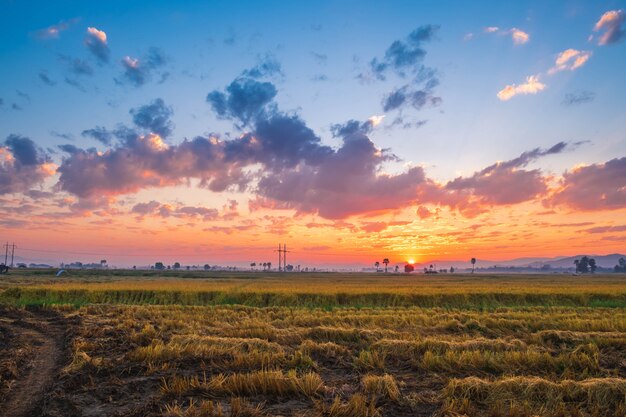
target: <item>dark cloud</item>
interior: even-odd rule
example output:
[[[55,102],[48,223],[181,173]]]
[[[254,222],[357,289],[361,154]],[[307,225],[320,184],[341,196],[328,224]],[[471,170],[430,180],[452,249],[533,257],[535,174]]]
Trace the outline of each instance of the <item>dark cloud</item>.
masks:
[[[281,65],[279,61],[274,57],[270,55],[267,55],[261,59],[258,64],[250,69],[243,71],[242,76],[257,79],[267,77],[271,77],[277,75],[282,76],[283,74]]]
[[[39,79],[45,84],[49,86],[53,86],[56,85],[56,82],[49,78],[49,76],[44,72],[40,72],[38,75]]]
[[[211,208],[192,206],[175,206],[167,204],[162,204],[153,200],[147,203],[141,203],[137,204],[132,208],[131,212],[140,216],[141,217],[149,215],[159,216],[165,218],[173,217],[187,219],[199,219],[205,221],[215,220],[219,218],[219,213],[217,209]]]
[[[168,58],[160,49],[152,47],[143,58],[133,58],[129,56],[124,57],[121,61],[124,71],[123,75],[126,80],[137,87],[141,86],[151,79],[154,72],[158,71],[162,67],[168,62]],[[170,73],[162,73],[159,82],[160,83],[164,82],[168,77]]]
[[[312,77],[311,78],[312,81],[326,81],[328,80],[328,76],[324,74],[317,74]]]
[[[334,137],[343,137],[351,135],[357,133],[369,134],[373,129],[375,125],[373,120],[369,119],[364,122],[357,121],[357,120],[352,119],[342,124],[335,124],[331,125],[331,132]]]
[[[425,25],[416,29],[403,40],[397,40],[390,45],[382,59],[374,58],[370,63],[370,74],[360,74],[356,77],[362,81],[372,81],[372,79],[385,80],[390,71],[403,79],[412,78],[409,82],[404,81],[403,85],[394,89],[382,98],[382,108],[386,112],[410,106],[418,110],[427,107],[441,105],[442,99],[435,94],[434,89],[440,83],[435,69],[421,65],[427,52],[422,45],[434,39],[439,27],[435,25]]]
[[[328,60],[328,56],[325,54],[313,52],[311,52],[311,54],[316,62],[321,65],[325,65],[326,64]]]
[[[31,101],[30,95],[26,93],[19,90],[16,90],[16,92],[17,96],[21,98],[28,103],[32,102]]]
[[[215,90],[209,93],[206,99],[216,114],[222,118],[234,119],[239,121],[246,125],[253,121],[264,114],[268,105],[272,102],[277,93],[275,86],[269,82],[262,82],[249,78],[238,78],[231,83],[226,89],[225,93]]]
[[[20,111],[24,109],[19,105],[16,103],[12,103],[11,108],[13,109],[11,110]]]
[[[69,70],[73,75],[82,76],[84,75],[89,76],[93,75],[93,69],[89,63],[85,61],[78,58],[74,58],[61,54],[58,59],[65,64]]]
[[[110,146],[112,142],[113,134],[105,128],[100,126],[96,126],[95,128],[83,130],[80,134],[84,137],[90,137],[98,141],[104,145]]]
[[[393,91],[383,98],[382,105],[385,112],[391,111],[405,106],[409,105],[417,110],[420,110],[425,107],[429,106],[433,107],[441,104],[442,100],[441,98],[433,95],[431,87],[419,90],[413,89],[411,85],[406,85]]]
[[[315,166],[303,163],[292,169],[284,170],[277,175],[268,175],[260,179],[257,192],[263,197],[279,201],[300,212],[317,213],[324,218],[339,219],[360,213],[393,209],[404,206],[418,199],[420,191],[432,186],[421,167],[414,167],[401,174],[393,175],[380,174],[380,164],[389,159],[380,149],[376,148],[369,138],[360,132],[343,137],[343,144],[338,150],[327,153]]]
[[[393,70],[402,77],[406,76],[406,71],[413,72],[416,65],[422,61],[426,54],[426,50],[423,47],[423,43],[433,40],[440,27],[436,25],[425,25],[416,29],[403,40],[396,40],[390,45],[382,59],[374,58],[370,63],[370,68],[377,78],[384,79],[386,74],[389,70]]]
[[[171,135],[173,128],[173,122],[170,120],[173,114],[173,110],[169,105],[168,107],[160,97],[151,103],[132,110],[129,112],[133,117],[133,123],[139,127],[145,129],[149,132],[157,134],[164,138],[166,138]]]
[[[39,184],[47,177],[52,174],[46,164],[49,162],[47,156],[40,150],[36,146],[32,140],[26,137],[13,134],[8,136],[2,145],[0,145],[0,194],[20,192],[26,192],[35,185]]]
[[[93,27],[89,27],[85,36],[84,43],[88,50],[102,63],[107,63],[109,59],[110,52],[107,41],[107,36],[105,32]]]
[[[562,104],[566,106],[583,104],[591,102],[595,99],[595,93],[588,91],[582,91],[580,92],[570,93],[566,93],[563,99]]]
[[[55,131],[49,131],[50,135],[63,139],[73,141],[74,139],[73,135],[69,133],[62,133]]]
[[[82,84],[78,82],[78,80],[67,77],[65,77],[64,80],[65,83],[71,86],[76,88],[80,91],[82,92],[86,92],[86,90]]]
[[[553,206],[565,206],[579,210],[612,210],[626,208],[626,157],[611,160],[604,163],[579,167],[564,173],[562,181],[558,190],[546,200],[546,204]]]

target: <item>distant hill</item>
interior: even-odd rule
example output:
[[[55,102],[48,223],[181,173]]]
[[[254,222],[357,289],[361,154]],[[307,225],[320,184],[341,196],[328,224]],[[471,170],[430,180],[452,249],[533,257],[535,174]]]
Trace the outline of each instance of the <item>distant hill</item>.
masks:
[[[554,268],[567,268],[574,267],[574,260],[582,258],[583,256],[587,256],[595,259],[598,266],[606,268],[612,268],[617,265],[618,261],[622,257],[626,259],[626,255],[620,254],[608,254],[610,255],[580,255],[561,258],[550,260],[552,261],[534,262],[527,265],[529,266],[538,268],[546,264]]]
[[[578,255],[574,256],[566,256],[547,258],[549,257],[535,257],[517,258],[509,260],[501,260],[497,261],[491,260],[477,259],[476,268],[486,268],[495,266],[502,267],[525,267],[538,269],[545,265],[548,265],[553,268],[574,268],[574,259],[581,259],[584,255]],[[448,268],[452,266],[457,269],[461,269],[472,268],[469,259],[467,260],[457,260],[447,261],[437,260],[421,263],[415,265],[417,270],[428,268],[431,264],[436,266],[437,269],[442,268]],[[586,255],[595,259],[598,266],[605,268],[613,268],[621,257],[626,259],[626,255],[622,254],[611,254],[607,255]]]

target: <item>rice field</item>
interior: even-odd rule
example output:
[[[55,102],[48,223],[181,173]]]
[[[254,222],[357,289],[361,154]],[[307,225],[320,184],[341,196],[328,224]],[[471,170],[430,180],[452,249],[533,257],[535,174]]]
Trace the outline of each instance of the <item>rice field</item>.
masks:
[[[338,417],[381,416],[568,416],[626,416],[626,280],[624,276],[436,276],[320,274],[311,276],[250,274],[217,274],[192,277],[75,275],[58,280],[39,276],[14,277],[3,285],[0,301],[18,310],[36,304],[58,313],[72,324],[68,333],[68,357],[46,402],[44,415],[107,415],[175,417],[184,416],[321,416]]]

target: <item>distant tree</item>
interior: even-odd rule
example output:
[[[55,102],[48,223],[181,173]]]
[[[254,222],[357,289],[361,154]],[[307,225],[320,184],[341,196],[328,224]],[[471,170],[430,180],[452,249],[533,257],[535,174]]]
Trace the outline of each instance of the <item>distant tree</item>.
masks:
[[[174,269],[180,269],[181,265],[179,262],[175,262],[173,266]]]
[[[379,270],[380,262],[377,261],[374,263],[376,270],[377,273]]]
[[[270,262],[268,262],[267,265],[268,270],[272,271],[271,270],[271,267],[272,263]]]
[[[254,263],[253,261],[250,265],[253,270],[255,269],[256,265],[255,261]]]
[[[406,264],[404,267],[405,274],[406,273],[410,273],[414,271],[414,266],[410,264]]]
[[[399,269],[399,267],[397,264],[395,267],[395,273],[398,273]]]
[[[595,273],[595,272],[597,268],[596,260],[594,258],[590,258],[588,261],[589,269],[592,274]]]
[[[450,273],[454,273],[455,271],[454,267],[450,267]]]
[[[620,273],[621,272],[626,272],[626,259],[623,258],[623,257],[618,260],[618,264],[614,267],[614,272]]]
[[[472,273],[474,273],[476,261],[476,258],[471,258],[472,269]]]
[[[588,273],[590,269],[590,258],[586,256],[584,256],[579,260],[575,260],[574,262],[576,266],[576,272],[581,273]],[[595,261],[594,259],[594,263],[595,265]]]
[[[159,270],[164,270],[165,268],[164,264],[161,262],[156,262],[154,268],[154,269]]]
[[[203,268],[206,272],[207,271],[210,270],[210,266],[209,264],[205,264]]]
[[[190,266],[186,266],[186,270],[190,270]]]
[[[388,258],[384,258],[383,263],[385,266],[385,273],[387,273],[388,269],[387,269],[390,262]]]
[[[286,265],[285,268],[286,271],[289,272],[293,271],[294,268],[293,265],[289,264],[290,265]]]

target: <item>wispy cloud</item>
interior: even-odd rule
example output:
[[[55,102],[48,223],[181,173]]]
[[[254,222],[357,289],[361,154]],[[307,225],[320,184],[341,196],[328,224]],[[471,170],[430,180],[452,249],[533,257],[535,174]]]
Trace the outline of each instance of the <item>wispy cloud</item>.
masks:
[[[521,95],[536,94],[546,88],[546,85],[540,82],[538,76],[528,76],[525,83],[508,85],[497,93],[497,97],[502,101],[507,101],[517,95]]]
[[[570,48],[558,54],[555,63],[553,67],[549,69],[548,74],[552,75],[556,73],[561,71],[568,70],[573,71],[581,67],[588,61],[592,54],[592,51],[581,51],[574,49]]]
[[[599,32],[603,32],[600,36],[598,43],[600,45],[607,45],[617,43],[621,41],[626,33],[622,27],[626,19],[625,13],[621,10],[612,10],[604,13],[594,27],[594,31]]]
[[[39,30],[35,32],[35,37],[42,39],[55,39],[59,38],[60,34],[64,31],[70,28],[75,23],[79,22],[80,18],[75,18],[70,20],[63,20],[58,23]]]

